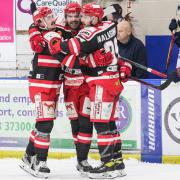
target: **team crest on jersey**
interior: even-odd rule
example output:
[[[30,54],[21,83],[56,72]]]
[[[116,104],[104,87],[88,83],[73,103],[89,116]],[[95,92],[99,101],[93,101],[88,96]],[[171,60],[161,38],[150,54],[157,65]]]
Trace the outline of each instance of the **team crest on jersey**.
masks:
[[[93,27],[89,27],[91,28],[86,28],[81,30],[78,35],[81,37],[82,37],[87,40],[91,38],[96,31],[97,30]]]

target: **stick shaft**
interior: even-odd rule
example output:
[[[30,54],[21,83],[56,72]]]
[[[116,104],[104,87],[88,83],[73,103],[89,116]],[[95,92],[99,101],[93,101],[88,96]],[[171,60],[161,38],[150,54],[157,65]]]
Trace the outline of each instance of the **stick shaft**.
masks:
[[[155,89],[162,90],[166,89],[171,83],[172,81],[168,79],[168,80],[165,81],[165,82],[158,86],[156,85],[154,85],[142,80],[135,77],[131,77],[133,76],[129,77],[131,79],[135,81],[146,85],[151,87]]]
[[[142,65],[133,61],[123,57],[120,58],[123,59],[123,60],[128,62],[133,65],[146,71],[158,76],[162,78],[167,78],[167,75],[156,70]]]
[[[171,53],[172,55],[172,50],[174,42],[174,34],[173,32],[170,44],[167,58],[165,70],[165,75],[167,73],[170,63]]]

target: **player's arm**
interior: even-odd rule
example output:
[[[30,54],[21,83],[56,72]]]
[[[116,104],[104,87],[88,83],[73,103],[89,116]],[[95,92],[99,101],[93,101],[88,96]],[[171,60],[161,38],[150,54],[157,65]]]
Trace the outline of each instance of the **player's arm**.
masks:
[[[49,49],[52,55],[57,54],[61,52],[64,52],[68,54],[76,55],[76,56],[80,55],[80,53],[84,54],[88,54],[95,51],[95,50],[99,48],[97,47],[98,45],[97,41],[95,37],[90,39],[89,39],[82,35],[87,31],[82,31],[84,32],[81,32],[75,37],[68,40],[64,40],[55,38],[56,37],[50,37],[52,38],[48,40]]]
[[[174,36],[174,41],[175,43],[178,47],[179,49],[180,45],[180,20],[177,20],[173,18],[172,20],[171,18],[171,21],[169,25],[169,29],[172,33]]]
[[[28,34],[29,32],[29,40],[31,47],[32,50],[36,53],[40,53],[42,52],[44,47],[45,47],[45,42],[41,34],[41,32],[40,32],[38,27],[33,24],[29,27]]]
[[[131,75],[132,67],[130,63],[126,62],[121,59],[119,59],[118,64],[119,64],[119,68],[120,80],[123,82],[127,82],[129,78]]]

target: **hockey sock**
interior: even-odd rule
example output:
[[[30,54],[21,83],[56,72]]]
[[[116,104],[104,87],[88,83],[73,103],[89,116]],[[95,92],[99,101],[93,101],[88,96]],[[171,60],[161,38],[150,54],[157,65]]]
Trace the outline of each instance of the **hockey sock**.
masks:
[[[100,155],[101,159],[102,162],[106,162],[104,163],[111,161],[113,157],[112,158],[113,148],[113,137],[110,130],[109,125],[109,123],[94,123],[95,129],[96,127],[97,135],[97,142]]]
[[[80,162],[84,160],[87,160],[89,151],[91,144],[92,139],[93,125],[90,121],[89,118],[81,116],[79,118],[79,132],[77,137],[78,141],[77,146],[77,158],[78,162]]]
[[[122,159],[122,154],[121,145],[120,134],[117,130],[117,128],[115,122],[110,122],[110,129],[112,133],[113,137],[113,142],[114,146],[113,151],[113,158],[116,159]]]
[[[74,141],[75,146],[76,146],[78,141],[77,142],[77,137],[79,130],[79,120],[78,119],[76,120],[70,120],[72,134]]]
[[[42,161],[46,161],[47,159],[49,146],[50,144],[50,134],[52,130],[53,126],[53,121],[47,121],[43,122],[38,122],[36,127],[37,129],[37,131],[35,135],[35,142],[34,140],[35,151],[37,155],[37,160]]]
[[[29,138],[29,142],[26,149],[26,154],[30,156],[34,156],[35,154],[34,141],[35,137],[35,133],[36,129],[34,130],[32,130],[32,131]]]

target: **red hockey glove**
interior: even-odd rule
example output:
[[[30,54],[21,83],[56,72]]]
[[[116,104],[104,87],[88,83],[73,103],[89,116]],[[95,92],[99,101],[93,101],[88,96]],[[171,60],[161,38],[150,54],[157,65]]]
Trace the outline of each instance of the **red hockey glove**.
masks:
[[[29,37],[30,35],[29,39],[31,47],[32,50],[36,53],[41,53],[43,49],[45,46],[45,42],[41,34],[38,29],[39,28],[34,27],[36,28],[31,28],[29,31]]]
[[[120,60],[119,65],[120,63],[120,80],[123,82],[127,82],[129,78],[131,75],[132,67],[130,63],[126,62]]]
[[[93,54],[94,61],[97,66],[107,66],[111,64],[113,59],[113,56],[111,52],[107,52],[107,54],[104,49],[100,49],[100,50],[95,51]]]
[[[43,35],[44,40],[48,43],[49,50],[52,55],[56,54],[60,52],[61,52],[60,42],[61,42],[62,37],[60,36],[61,35],[55,32],[51,31],[49,32],[48,32],[44,34]]]

